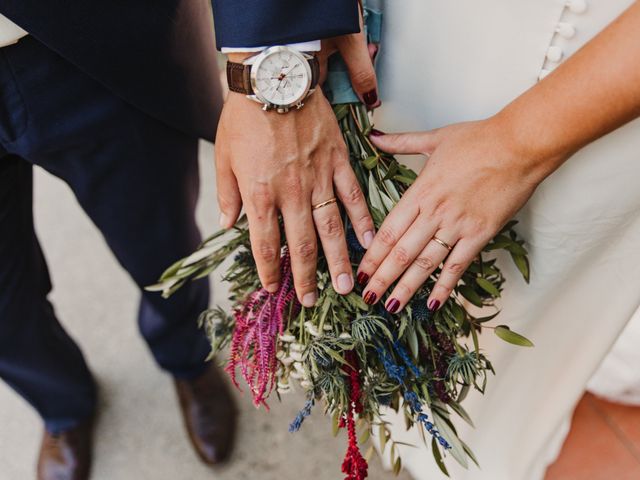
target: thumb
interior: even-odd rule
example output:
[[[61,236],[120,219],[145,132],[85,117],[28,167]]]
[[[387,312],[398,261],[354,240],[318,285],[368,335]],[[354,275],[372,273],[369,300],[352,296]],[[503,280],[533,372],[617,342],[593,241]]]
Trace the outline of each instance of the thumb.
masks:
[[[216,158],[216,173],[217,199],[220,212],[219,222],[222,229],[229,229],[236,223],[242,207],[242,201],[238,185],[237,180],[228,163]]]
[[[368,107],[373,108],[381,105],[378,98],[377,81],[375,71],[365,36],[361,17],[361,27],[359,33],[343,35],[335,38],[336,45],[347,67],[352,84],[354,89],[358,95]]]
[[[437,134],[437,130],[420,132],[416,132],[392,134],[386,134],[378,130],[373,129],[370,134],[370,139],[375,146],[384,151],[393,154],[420,154],[429,155],[434,151],[439,142]]]

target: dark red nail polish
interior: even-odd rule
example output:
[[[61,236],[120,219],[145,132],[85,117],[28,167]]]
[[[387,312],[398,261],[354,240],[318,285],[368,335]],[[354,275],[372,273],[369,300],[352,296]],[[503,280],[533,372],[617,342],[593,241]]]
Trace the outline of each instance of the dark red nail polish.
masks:
[[[363,94],[363,98],[366,104],[370,106],[374,105],[378,100],[378,95],[376,90],[375,89]]]
[[[399,300],[392,298],[388,303],[386,307],[387,311],[392,314],[397,312],[399,308],[400,304]]]
[[[357,275],[357,281],[359,285],[364,286],[369,280],[369,275],[363,272],[359,272]]]
[[[369,305],[373,305],[376,301],[377,297],[376,293],[372,291],[369,291],[365,294],[364,299],[365,303]]]
[[[438,300],[432,299],[428,306],[428,309],[433,312],[437,310],[440,306],[440,301]]]
[[[385,135],[385,133],[381,131],[376,129],[372,129],[369,134],[370,136],[374,136],[375,137]]]

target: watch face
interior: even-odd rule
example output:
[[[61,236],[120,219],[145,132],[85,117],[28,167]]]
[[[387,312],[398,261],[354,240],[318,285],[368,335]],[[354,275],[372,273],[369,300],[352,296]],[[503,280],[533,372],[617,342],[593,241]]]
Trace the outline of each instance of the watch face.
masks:
[[[305,98],[311,83],[311,76],[309,63],[301,53],[286,47],[272,47],[263,52],[253,65],[251,74],[254,92],[262,101],[280,106],[291,106]]]

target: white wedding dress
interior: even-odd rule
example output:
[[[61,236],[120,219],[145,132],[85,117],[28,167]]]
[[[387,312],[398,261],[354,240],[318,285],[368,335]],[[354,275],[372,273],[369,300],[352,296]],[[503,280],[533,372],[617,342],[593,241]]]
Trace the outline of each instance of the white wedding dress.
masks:
[[[501,263],[507,279],[499,322],[508,324],[535,342],[535,349],[523,349],[506,344],[488,333],[481,336],[482,344],[498,374],[490,379],[486,395],[470,395],[465,404],[476,426],[475,430],[462,421],[456,421],[461,436],[475,452],[482,468],[463,469],[450,457],[446,460],[453,480],[540,480],[557,454],[568,429],[570,415],[590,379],[640,305],[640,121],[635,121],[580,151],[540,186],[519,215],[518,233],[527,241],[531,263],[531,283],[527,285],[507,259]],[[382,46],[379,59],[382,106],[375,116],[376,127],[384,131],[422,130],[491,116],[527,89],[583,45],[632,4],[630,0],[389,0],[384,3]],[[417,480],[443,479],[427,448],[403,448],[404,465]],[[622,370],[620,378],[638,381],[640,341],[637,323],[627,353],[619,352],[613,364],[598,375],[607,380],[607,369]],[[395,438],[422,445],[416,432],[405,432],[403,419],[395,419]],[[595,378],[592,388],[606,392],[626,391],[618,385],[604,385]]]

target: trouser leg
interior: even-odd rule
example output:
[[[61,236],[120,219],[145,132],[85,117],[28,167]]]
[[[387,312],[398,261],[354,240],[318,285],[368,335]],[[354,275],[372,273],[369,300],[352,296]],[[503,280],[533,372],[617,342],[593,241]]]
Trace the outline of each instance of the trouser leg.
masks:
[[[96,398],[95,386],[81,352],[56,319],[52,306],[47,299],[51,286],[47,267],[33,227],[32,200],[32,166],[20,157],[11,155],[0,158],[0,377],[5,381],[36,409],[45,421],[47,428],[53,432],[67,429],[94,412]]]
[[[110,248],[140,289],[155,282],[165,267],[196,248],[200,240],[194,213],[198,192],[197,140],[143,113],[120,99],[94,80],[32,38],[27,38],[7,55],[29,114],[28,129],[12,146],[27,160],[41,166],[68,183],[81,205],[102,233]],[[208,305],[209,283],[205,280],[190,284],[167,301],[156,294],[142,292],[139,320],[140,329],[159,365],[177,377],[190,377],[202,372],[209,349],[205,334],[197,325],[197,317]]]

